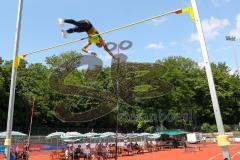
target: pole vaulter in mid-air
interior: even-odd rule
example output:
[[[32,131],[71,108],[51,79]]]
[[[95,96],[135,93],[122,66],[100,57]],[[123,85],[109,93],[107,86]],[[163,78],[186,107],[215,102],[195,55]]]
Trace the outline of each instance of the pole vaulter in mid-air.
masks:
[[[82,49],[83,52],[91,54],[95,56],[97,56],[97,53],[92,51],[89,51],[88,48],[91,44],[96,44],[96,46],[100,48],[103,47],[105,51],[115,59],[114,55],[113,54],[109,49],[105,42],[99,33],[89,20],[86,19],[78,21],[71,19],[66,19],[58,18],[58,22],[61,26],[62,27],[61,32],[64,38],[67,38],[69,33],[79,32],[77,33],[86,32],[88,35],[88,42],[85,43]],[[64,27],[64,23],[66,23],[74,25],[75,27],[65,30]],[[93,35],[97,35],[98,36],[93,36]]]

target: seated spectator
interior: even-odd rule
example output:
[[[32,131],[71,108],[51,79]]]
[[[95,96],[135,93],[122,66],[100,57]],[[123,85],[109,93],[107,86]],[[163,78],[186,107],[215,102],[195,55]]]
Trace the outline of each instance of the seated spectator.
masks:
[[[21,157],[23,160],[27,160],[29,156],[29,146],[23,148],[23,152],[21,153]]]
[[[154,146],[153,142],[151,140],[150,142],[150,146]]]
[[[16,156],[12,148],[11,147],[10,156],[10,160],[16,160]]]
[[[75,150],[74,146],[71,146],[69,150],[69,155],[71,158],[72,159],[76,158],[75,157],[74,152],[75,154]]]
[[[99,143],[96,143],[95,148],[96,153],[97,152],[99,147]]]
[[[75,151],[75,155],[76,159],[78,159],[82,156],[80,155],[83,155],[83,151],[80,144],[79,146],[78,144],[78,146]]]
[[[125,140],[124,141],[124,146],[126,149],[128,145],[127,142],[129,141]]]
[[[84,144],[86,145],[86,148],[83,150],[84,156],[86,159],[90,160],[92,156],[91,147],[90,149],[90,144],[88,143]]]
[[[137,142],[135,142],[134,146],[133,144],[134,149],[137,149],[139,146]]]
[[[102,143],[99,143],[98,148],[97,146],[96,151],[98,156],[102,156],[102,146],[103,148]]]
[[[108,159],[106,158],[107,156],[108,150],[106,146],[103,146],[102,149],[102,153],[103,159]]]
[[[131,141],[127,146],[127,147],[129,150],[133,150],[133,143]]]
[[[148,141],[145,141],[144,144],[144,148],[147,149],[148,147]]]
[[[70,149],[69,146],[65,149],[64,155],[65,153],[65,158],[66,160],[70,159],[69,152]]]
[[[28,160],[28,156],[29,158],[28,153],[27,151],[23,151],[22,155],[22,159],[24,160]]]

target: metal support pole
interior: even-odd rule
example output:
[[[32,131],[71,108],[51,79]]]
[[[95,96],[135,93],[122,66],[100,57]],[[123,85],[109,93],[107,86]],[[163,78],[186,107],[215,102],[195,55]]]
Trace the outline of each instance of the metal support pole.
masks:
[[[30,140],[32,129],[32,125],[34,113],[35,107],[35,98],[33,98],[32,107],[31,117],[30,122],[29,130],[28,139],[28,147],[27,145],[28,149],[29,151],[30,144]]]
[[[117,99],[116,114],[116,137],[115,141],[116,149],[115,149],[116,151],[115,156],[115,160],[119,159],[118,158],[118,140],[119,124],[119,119],[118,115],[119,109],[119,65],[120,61],[119,52],[120,51],[119,44],[118,45],[118,49],[117,64],[117,78],[116,91]]]
[[[4,145],[6,146],[5,151],[5,155],[7,160],[10,160],[11,139],[12,128],[13,122],[14,106],[15,96],[16,80],[17,76],[17,68],[15,68],[15,60],[18,56],[19,43],[20,39],[21,21],[23,4],[23,0],[19,0],[18,10],[17,21],[15,38],[14,51],[12,68],[11,83],[10,90],[9,103],[8,110],[7,129],[7,133]]]
[[[206,45],[202,27],[198,11],[196,0],[191,0],[193,10],[195,17],[196,25],[200,42],[201,50],[202,48],[202,53],[204,61],[207,78],[211,96],[214,112],[218,130],[218,132],[220,135],[224,135],[225,134],[224,127],[221,115],[218,99],[215,87],[212,71],[211,66],[208,55],[208,51]],[[229,153],[228,148],[229,147],[226,146],[222,147],[224,160],[229,160],[231,159]]]

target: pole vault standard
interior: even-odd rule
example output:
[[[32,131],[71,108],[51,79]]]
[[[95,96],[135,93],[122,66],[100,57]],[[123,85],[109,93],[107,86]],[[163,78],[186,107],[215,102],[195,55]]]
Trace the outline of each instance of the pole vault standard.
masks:
[[[222,146],[223,150],[223,155],[226,160],[230,160],[230,157],[227,146],[228,144],[227,138],[225,134],[221,115],[217,96],[214,82],[211,68],[208,56],[208,53],[205,41],[201,24],[197,7],[196,0],[191,0],[193,11],[195,15],[196,24],[200,41],[201,47],[207,75],[210,92],[214,110],[216,120],[218,129],[220,135],[218,138],[219,142],[219,146]],[[14,106],[15,92],[17,72],[17,69],[21,59],[28,55],[48,50],[66,45],[84,40],[90,37],[88,37],[52,46],[38,50],[29,52],[21,56],[18,56],[18,50],[20,34],[21,19],[22,9],[22,4],[23,0],[19,0],[19,7],[17,23],[17,27],[15,43],[14,56],[14,61],[12,69],[12,73],[10,93],[9,102],[8,116],[7,127],[7,136],[5,140],[6,152],[7,160],[9,160],[10,152],[11,141],[11,137],[13,118]],[[127,25],[111,29],[101,33],[94,35],[92,37],[105,34],[126,28],[158,18],[175,13],[179,13],[184,10],[177,10],[169,11],[169,12],[152,17],[131,23]],[[189,12],[191,15],[190,11]]]
[[[12,69],[11,81],[10,92],[9,101],[8,112],[7,129],[7,133],[6,138],[4,144],[6,146],[5,153],[5,159],[10,160],[10,154],[11,142],[11,138],[13,119],[14,108],[15,94],[16,83],[17,73],[17,68],[15,63],[18,56],[19,44],[20,39],[21,21],[22,14],[23,0],[19,0],[18,11],[17,22],[15,39],[14,50],[13,60]]]
[[[225,138],[226,141],[227,137],[225,135],[224,127],[220,110],[219,105],[218,99],[216,91],[214,82],[213,77],[211,66],[208,55],[208,51],[206,45],[202,27],[198,11],[196,0],[191,0],[193,10],[195,17],[196,25],[198,32],[199,39],[200,41],[200,45],[202,50],[202,54],[204,61],[206,73],[212,101],[213,105],[214,112],[218,130],[219,135],[223,138],[217,140],[219,141]],[[231,160],[228,149],[227,144],[221,146],[223,150],[223,154],[224,160]]]

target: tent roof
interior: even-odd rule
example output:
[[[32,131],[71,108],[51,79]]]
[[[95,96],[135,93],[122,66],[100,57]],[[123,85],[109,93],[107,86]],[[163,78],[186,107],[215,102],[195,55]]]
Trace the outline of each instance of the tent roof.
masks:
[[[181,135],[189,133],[189,132],[181,130],[160,130],[155,133],[157,133],[166,134],[164,135],[174,136]]]

